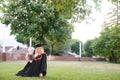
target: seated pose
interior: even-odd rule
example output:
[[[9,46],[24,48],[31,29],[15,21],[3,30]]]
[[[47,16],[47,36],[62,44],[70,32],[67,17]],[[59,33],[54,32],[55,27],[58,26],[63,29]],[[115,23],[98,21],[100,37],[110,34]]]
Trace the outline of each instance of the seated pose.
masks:
[[[44,52],[44,50],[42,44],[40,44],[36,45],[37,49],[36,47],[35,52],[33,59],[32,60],[32,62],[28,61],[24,68],[17,73],[16,75],[19,76],[23,76],[24,78],[24,76],[28,77],[26,76],[30,77],[34,76],[32,77],[37,76],[42,77],[46,76],[47,64],[47,56]]]

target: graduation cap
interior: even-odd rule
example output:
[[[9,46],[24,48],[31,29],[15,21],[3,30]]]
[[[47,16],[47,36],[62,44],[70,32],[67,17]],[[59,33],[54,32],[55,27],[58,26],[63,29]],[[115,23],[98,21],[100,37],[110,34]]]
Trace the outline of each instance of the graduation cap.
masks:
[[[36,47],[40,47],[44,45],[45,44],[39,43],[34,46]]]

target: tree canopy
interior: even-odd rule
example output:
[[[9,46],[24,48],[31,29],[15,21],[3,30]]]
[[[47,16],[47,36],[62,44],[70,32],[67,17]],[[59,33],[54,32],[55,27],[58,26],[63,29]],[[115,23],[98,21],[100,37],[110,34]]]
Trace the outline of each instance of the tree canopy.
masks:
[[[94,54],[92,48],[92,43],[95,41],[93,40],[88,40],[84,45],[84,47],[85,53],[87,57],[92,57]]]
[[[60,15],[66,19],[70,19],[73,21],[71,22],[81,21],[87,17],[88,17],[88,16],[91,12],[92,8],[91,5],[88,4],[88,0],[42,0],[42,3],[45,3],[46,5],[50,5],[56,9],[58,12],[59,10]],[[18,1],[22,1],[23,4],[25,2],[23,0],[19,0],[15,1],[17,0],[2,0],[0,1],[1,5],[0,7],[1,9],[5,9],[5,8],[9,2],[15,2],[15,5],[17,1]],[[100,7],[100,4],[102,0],[91,0],[96,4],[96,8]],[[26,0],[26,2],[33,1],[31,2],[35,1],[33,2],[39,2],[39,0]],[[114,1],[116,0],[112,0]]]
[[[45,3],[44,0],[40,0],[36,1],[32,0],[10,0],[5,6],[4,4],[5,8],[1,11],[5,14],[1,17],[1,22],[11,27],[11,34],[15,35],[17,40],[18,41],[23,43],[28,44],[30,36],[32,38],[33,42],[33,44],[37,42],[40,42],[49,43],[45,41],[50,41],[51,44],[58,42],[65,43],[66,40],[71,38],[71,35],[73,30],[73,26],[68,23],[67,20],[60,16],[59,11],[58,11],[53,7],[52,6]]]
[[[83,44],[80,40],[76,39],[73,39],[71,42],[71,50],[72,52],[77,54],[78,56],[80,53],[80,46],[81,46],[81,52],[83,52]],[[80,44],[81,44],[81,45],[80,45]]]
[[[92,44],[93,52],[101,56],[108,58],[110,62],[120,62],[120,44],[119,46],[120,42],[120,32],[119,34],[120,30],[120,26],[116,25],[117,26],[107,28],[102,32],[100,37],[96,39],[94,43]]]

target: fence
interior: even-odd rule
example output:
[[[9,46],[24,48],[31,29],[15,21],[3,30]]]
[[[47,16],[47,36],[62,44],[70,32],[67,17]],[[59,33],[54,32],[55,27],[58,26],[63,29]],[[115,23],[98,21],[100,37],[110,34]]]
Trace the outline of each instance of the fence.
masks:
[[[67,56],[48,56],[48,60],[53,60],[66,61],[106,61],[106,59],[104,58],[95,58],[83,57],[79,58],[81,57]],[[0,60],[2,61],[15,60],[25,60],[25,54],[21,54],[17,53],[16,54],[12,53],[0,53]]]

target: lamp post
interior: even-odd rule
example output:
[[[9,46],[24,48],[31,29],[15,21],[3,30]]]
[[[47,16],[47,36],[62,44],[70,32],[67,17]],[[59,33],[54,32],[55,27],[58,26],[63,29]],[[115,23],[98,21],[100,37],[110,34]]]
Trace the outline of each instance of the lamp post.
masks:
[[[32,54],[31,50],[32,44],[32,38],[30,36],[29,47],[29,54]]]
[[[32,38],[30,36],[29,47],[33,46],[32,45]]]

